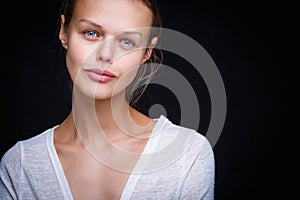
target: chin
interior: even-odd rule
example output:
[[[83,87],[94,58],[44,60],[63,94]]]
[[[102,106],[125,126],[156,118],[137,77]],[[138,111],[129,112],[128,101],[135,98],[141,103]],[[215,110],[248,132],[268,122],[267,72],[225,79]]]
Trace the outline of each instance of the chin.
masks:
[[[107,100],[112,98],[112,92],[110,91],[106,91],[102,89],[103,90],[98,89],[98,91],[95,91],[85,92],[85,95],[89,97],[90,98],[97,100]]]

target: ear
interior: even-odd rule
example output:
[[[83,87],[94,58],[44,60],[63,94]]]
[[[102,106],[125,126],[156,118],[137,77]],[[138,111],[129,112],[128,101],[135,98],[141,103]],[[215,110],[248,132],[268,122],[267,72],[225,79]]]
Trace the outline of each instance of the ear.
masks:
[[[67,33],[67,31],[65,27],[65,16],[63,15],[61,15],[61,22],[60,27],[59,38],[61,42],[63,47],[66,49],[68,48]]]
[[[158,39],[159,38],[155,37],[153,38],[152,38],[150,46],[147,48],[143,59],[142,62],[143,65],[151,56],[153,49],[157,43]]]

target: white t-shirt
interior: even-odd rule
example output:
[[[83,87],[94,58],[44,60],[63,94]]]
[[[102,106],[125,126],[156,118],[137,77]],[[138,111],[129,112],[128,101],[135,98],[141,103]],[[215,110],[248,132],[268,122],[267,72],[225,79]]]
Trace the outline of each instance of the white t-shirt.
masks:
[[[186,199],[190,200],[201,199],[210,200],[214,199],[214,189],[215,169],[214,156],[213,151],[207,139],[202,135],[194,130],[186,128],[173,124],[165,117],[162,114],[157,121],[150,138],[139,160],[129,178],[122,193],[121,200],[134,199],[138,199],[149,200],[147,199],[164,200]],[[18,142],[4,154],[1,160],[0,175],[0,200],[14,199],[31,200],[39,199],[37,200],[73,200],[72,195],[65,175],[54,146],[54,126],[35,136],[29,139]]]

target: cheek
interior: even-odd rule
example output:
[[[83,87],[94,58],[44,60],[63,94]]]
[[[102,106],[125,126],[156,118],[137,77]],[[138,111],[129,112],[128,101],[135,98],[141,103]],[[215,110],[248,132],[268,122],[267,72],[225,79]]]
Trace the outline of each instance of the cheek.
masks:
[[[141,64],[142,60],[142,54],[140,53],[130,53],[132,54],[128,54],[125,56],[121,57],[114,63],[114,67],[117,67],[118,69],[119,74],[119,78],[114,90],[115,93],[118,93],[126,88],[132,83],[136,76],[139,68]]]
[[[88,54],[86,54],[86,50],[85,52],[82,47],[80,48],[78,48],[74,47],[73,49],[69,48],[69,50],[67,52],[66,59],[66,63],[68,71],[73,81],[74,82],[76,78],[78,72],[81,67],[85,62],[88,56]]]
[[[120,74],[123,76],[127,74],[132,76],[132,74],[136,74],[136,73],[138,69],[142,63],[142,59],[144,56],[143,51],[138,51],[125,55],[121,57],[116,61],[116,65],[119,66],[120,66],[119,69]]]

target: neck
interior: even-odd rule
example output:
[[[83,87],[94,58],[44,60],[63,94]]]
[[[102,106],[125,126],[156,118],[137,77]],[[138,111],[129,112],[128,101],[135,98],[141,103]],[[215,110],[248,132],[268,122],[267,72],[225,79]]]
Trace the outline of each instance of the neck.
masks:
[[[95,100],[80,93],[74,95],[72,111],[68,117],[59,128],[61,135],[56,136],[58,142],[64,141],[64,143],[79,145],[83,145],[93,157],[108,166],[122,171],[131,172],[144,148],[155,124],[154,121],[146,116],[130,107],[127,102],[124,94],[122,94],[115,96],[111,99],[99,100]]]
[[[82,139],[91,141],[95,135],[99,136],[99,132],[100,133],[110,139],[118,139],[130,136],[144,137],[148,137],[154,125],[152,120],[146,116],[129,106],[126,100],[125,96],[125,92],[119,94],[113,97],[113,98],[97,100],[86,96],[80,92],[76,92],[74,98],[72,112],[74,124],[77,130],[80,131]]]

